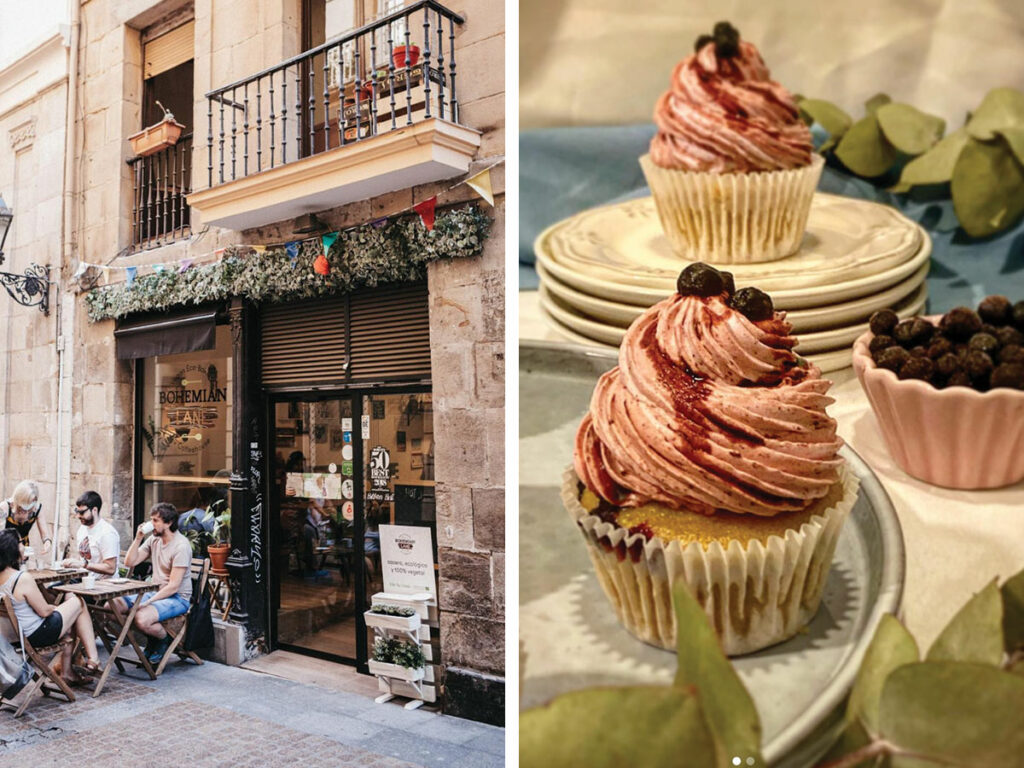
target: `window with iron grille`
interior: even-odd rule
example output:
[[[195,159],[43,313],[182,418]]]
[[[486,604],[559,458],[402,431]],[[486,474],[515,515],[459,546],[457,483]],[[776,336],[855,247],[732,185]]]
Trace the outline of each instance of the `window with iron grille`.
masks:
[[[131,245],[134,251],[153,248],[191,235],[190,210],[185,197],[191,192],[192,158],[192,118],[194,95],[193,36],[194,24],[190,22],[147,42],[144,49],[144,67],[142,123],[145,134],[138,144],[133,140],[136,156],[129,161],[133,183]],[[162,131],[160,126],[172,120],[173,126]]]

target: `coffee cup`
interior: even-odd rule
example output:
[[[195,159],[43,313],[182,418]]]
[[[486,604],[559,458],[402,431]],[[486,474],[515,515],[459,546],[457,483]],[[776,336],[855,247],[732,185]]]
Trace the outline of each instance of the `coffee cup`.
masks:
[[[30,558],[35,556],[35,552],[34,547],[30,546],[26,546],[24,549],[24,558]]]
[[[93,574],[88,574],[90,575],[83,576],[81,582],[83,586],[87,589],[94,589],[96,582],[96,576]]]
[[[151,521],[147,521],[142,524],[141,528],[144,535],[149,535],[153,533],[154,527],[153,523]]]

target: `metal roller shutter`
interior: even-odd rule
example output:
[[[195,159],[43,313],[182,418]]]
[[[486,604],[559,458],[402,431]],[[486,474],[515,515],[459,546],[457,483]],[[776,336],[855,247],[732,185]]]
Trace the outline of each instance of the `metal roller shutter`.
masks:
[[[388,381],[429,379],[431,375],[428,292],[425,282],[361,291],[346,297],[267,306],[261,312],[262,386],[269,387],[312,385],[319,386]]]

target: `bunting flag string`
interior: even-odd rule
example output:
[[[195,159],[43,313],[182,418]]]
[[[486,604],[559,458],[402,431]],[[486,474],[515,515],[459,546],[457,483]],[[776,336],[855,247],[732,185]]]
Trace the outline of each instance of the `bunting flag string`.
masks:
[[[319,239],[323,251],[314,262],[314,269],[318,275],[330,274],[330,264],[326,256],[342,234],[367,226],[381,230],[390,220],[412,212],[416,213],[427,231],[433,231],[436,218],[436,210],[439,196],[435,195],[414,205],[364,223],[325,234],[315,235],[297,240],[271,244],[239,244],[236,248],[249,248],[255,253],[263,253],[272,248],[283,246],[293,269],[297,266],[299,251],[302,244]],[[168,270],[181,274],[196,266],[221,260],[226,248],[219,248],[211,253],[182,259],[169,263],[127,266],[120,266],[79,261],[72,278],[81,279],[90,267],[102,271],[104,282],[109,283],[110,271],[114,270],[125,273],[125,282],[129,287],[133,284],[141,269],[150,269],[156,273],[163,273]],[[490,171],[505,161],[503,157],[487,167],[447,188],[445,192],[451,191],[462,185],[468,186],[493,207],[494,203]],[[120,253],[113,258],[118,258],[124,253]]]

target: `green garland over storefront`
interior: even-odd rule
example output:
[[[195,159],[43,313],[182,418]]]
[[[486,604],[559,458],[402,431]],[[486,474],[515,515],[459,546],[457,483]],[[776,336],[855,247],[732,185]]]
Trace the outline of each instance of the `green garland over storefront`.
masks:
[[[389,220],[378,228],[371,223],[341,232],[328,254],[330,273],[324,277],[314,273],[313,262],[323,251],[320,240],[302,240],[294,263],[282,244],[258,253],[246,245],[228,247],[221,261],[192,267],[182,272],[172,269],[139,277],[132,283],[106,286],[92,290],[86,296],[90,320],[94,322],[146,311],[159,311],[178,306],[242,297],[255,302],[280,302],[345,293],[386,284],[423,280],[427,264],[435,260],[474,257],[481,252],[492,222],[474,205],[438,215],[433,230],[428,231],[417,215]]]

